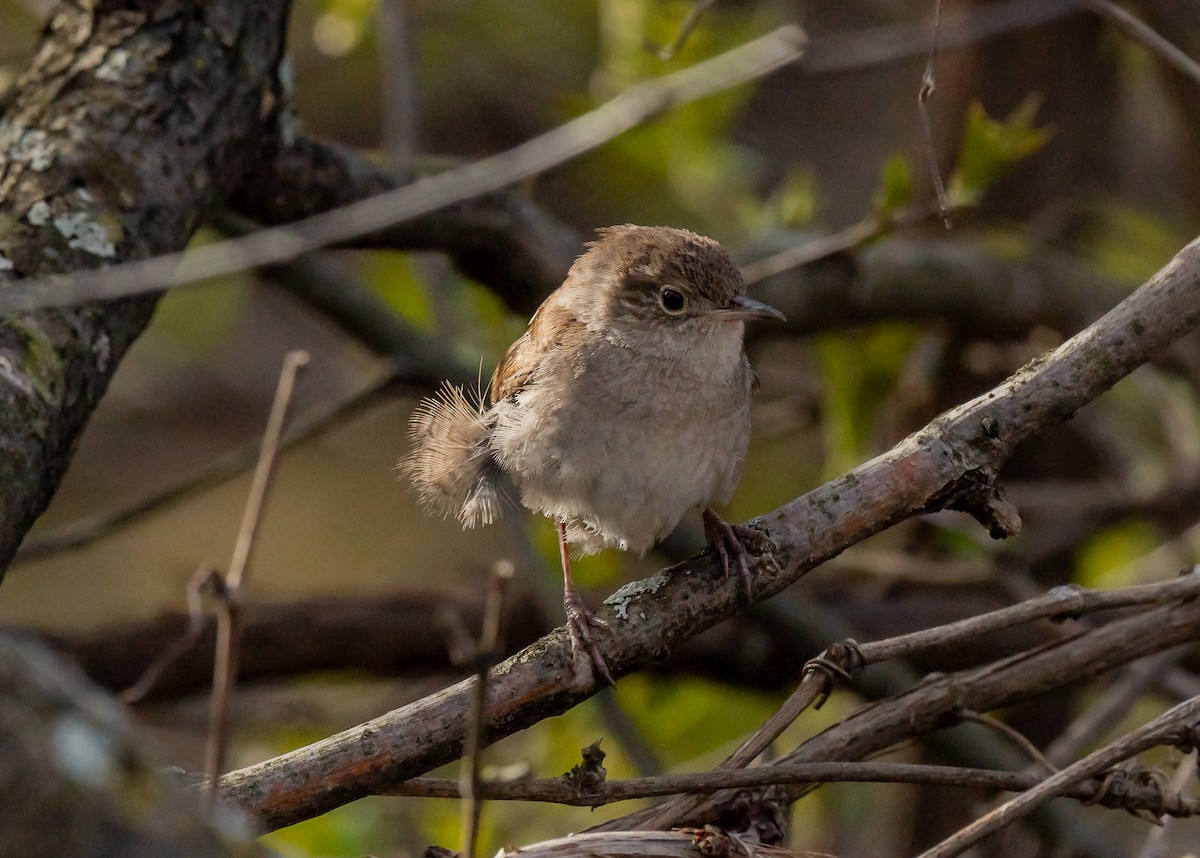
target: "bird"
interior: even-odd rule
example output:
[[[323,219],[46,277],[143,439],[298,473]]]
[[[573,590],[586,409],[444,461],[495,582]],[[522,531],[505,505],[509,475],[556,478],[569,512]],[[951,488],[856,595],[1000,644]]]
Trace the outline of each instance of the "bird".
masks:
[[[779,310],[746,296],[740,270],[717,241],[684,229],[626,224],[599,229],[563,282],[535,311],[526,331],[507,349],[485,389],[474,393],[448,383],[415,407],[409,425],[411,451],[400,464],[425,506],[470,528],[492,523],[517,492],[521,504],[556,523],[564,583],[564,602],[575,665],[585,650],[595,671],[611,685],[615,683],[592,632],[608,625],[589,610],[574,587],[569,546],[586,555],[610,548],[644,553],[692,511],[701,510],[706,537],[718,553],[726,577],[733,566],[748,594],[752,583],[748,554],[738,537],[765,539],[757,530],[725,522],[713,508],[729,501],[743,470],[749,445],[751,396],[759,385],[744,348],[744,322],[786,318]]]

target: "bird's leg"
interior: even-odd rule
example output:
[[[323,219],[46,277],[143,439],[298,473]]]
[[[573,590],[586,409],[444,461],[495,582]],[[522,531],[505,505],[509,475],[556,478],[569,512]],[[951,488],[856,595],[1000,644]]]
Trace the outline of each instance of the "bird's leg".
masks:
[[[615,686],[615,682],[604,659],[595,642],[590,628],[607,628],[608,624],[603,620],[595,616],[585,605],[574,586],[570,561],[565,522],[559,518],[557,522],[561,562],[564,580],[564,607],[567,618],[572,645],[572,656],[576,661],[585,648],[597,673],[610,685]]]
[[[724,521],[710,506],[703,511],[703,521],[706,538],[715,549],[720,559],[725,576],[730,577],[731,556],[737,569],[737,574],[748,600],[753,598],[751,563],[749,554],[741,541],[760,542],[766,537],[759,531],[744,525],[730,524]]]

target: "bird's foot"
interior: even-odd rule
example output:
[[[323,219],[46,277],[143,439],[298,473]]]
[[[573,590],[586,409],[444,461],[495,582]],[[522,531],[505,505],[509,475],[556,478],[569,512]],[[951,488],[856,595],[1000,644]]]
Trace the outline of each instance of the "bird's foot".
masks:
[[[573,663],[578,664],[581,657],[586,653],[596,673],[610,685],[615,687],[615,682],[605,660],[596,643],[591,629],[609,629],[608,623],[591,612],[584,604],[578,594],[572,590],[564,594],[564,606],[568,622],[568,628],[571,638]]]
[[[731,560],[737,571],[737,575],[748,600],[753,599],[753,575],[751,571],[752,560],[746,544],[758,549],[758,553],[768,553],[776,547],[767,536],[757,529],[743,525],[726,523],[712,508],[706,508],[703,514],[703,519],[706,538],[716,551],[720,559],[725,577],[729,578],[731,571]]]

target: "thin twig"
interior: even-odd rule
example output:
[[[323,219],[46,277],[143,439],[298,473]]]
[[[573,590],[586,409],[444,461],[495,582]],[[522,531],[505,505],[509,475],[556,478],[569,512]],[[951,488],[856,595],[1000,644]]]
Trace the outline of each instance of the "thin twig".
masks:
[[[1072,616],[1119,607],[1159,604],[1200,594],[1200,570],[1198,566],[1190,574],[1171,581],[1107,591],[1086,590],[1073,585],[1058,587],[1045,595],[1013,606],[938,627],[862,645],[852,641],[831,648],[808,663],[800,684],[779,709],[752,734],[721,765],[722,770],[743,768],[752,762],[808,708],[829,692],[835,676],[845,676],[867,665],[916,654],[927,649],[974,638],[985,633],[1047,617]],[[686,817],[703,803],[694,796],[684,796],[662,806],[643,824],[647,828],[661,828]]]
[[[816,784],[842,782],[923,784],[973,789],[1022,792],[1037,786],[1044,778],[1035,774],[962,767],[881,762],[824,762],[762,766],[753,769],[711,771],[605,781],[586,793],[562,777],[509,782],[482,782],[481,795],[488,800],[540,802],[593,808],[624,801],[687,793],[706,794],[727,789],[747,790],[785,784]],[[1184,799],[1176,789],[1164,797],[1160,790],[1133,783],[1124,783],[1119,791],[1108,788],[1100,777],[1073,784],[1063,795],[1083,801],[1128,809],[1151,809],[1182,818],[1200,815],[1200,798]],[[453,799],[462,797],[462,786],[458,780],[437,778],[414,778],[387,790],[386,795]]]
[[[311,251],[350,240],[452,204],[497,191],[530,178],[592,150],[636,126],[679,105],[695,101],[757,79],[801,57],[807,41],[802,29],[788,24],[739,47],[672,74],[638,83],[594,110],[504,152],[287,225],[268,228],[239,239],[228,240],[187,251],[162,255],[144,260],[53,277],[23,280],[19,288],[0,290],[0,313],[23,313],[49,306],[59,307],[126,296],[188,284],[250,268],[284,262]]]
[[[197,646],[208,624],[208,619],[203,610],[202,595],[206,592],[215,595],[221,573],[213,566],[207,563],[201,565],[189,580],[186,589],[186,597],[188,608],[188,628],[184,635],[176,639],[155,658],[133,685],[120,693],[119,699],[128,706],[137,703],[153,689],[165,670]]]
[[[1178,599],[1188,599],[1200,595],[1200,567],[1193,567],[1178,578],[1162,582],[1108,590],[1091,590],[1072,585],[1058,586],[1044,595],[1016,605],[941,626],[857,646],[863,665],[911,655],[930,648],[956,643],[986,633],[1039,619],[1071,618],[1099,611],[1161,604]]]
[[[206,800],[210,807],[215,802],[220,775],[223,771],[229,735],[230,707],[238,667],[244,582],[255,543],[255,539],[270,485],[297,374],[310,358],[306,351],[292,351],[285,356],[276,392],[262,441],[261,450],[229,568],[217,600],[217,634],[210,716],[210,725],[206,755]]]
[[[148,494],[121,508],[74,521],[25,540],[15,558],[14,565],[89,545],[129,525],[194,492],[218,485],[242,472],[256,462],[261,444],[256,440],[226,452],[192,475],[162,489]],[[372,404],[397,381],[396,374],[389,372],[383,375],[375,374],[363,385],[350,391],[343,397],[307,413],[292,423],[284,438],[285,449],[318,435]]]
[[[1057,766],[1065,765],[1107,730],[1127,715],[1138,698],[1191,647],[1164,651],[1135,663],[1123,672],[1099,700],[1089,704],[1046,749],[1046,757]]]
[[[377,47],[380,65],[381,111],[383,147],[388,164],[396,168],[408,168],[417,152],[418,126],[417,86],[419,75],[414,48],[413,19],[409,7],[410,0],[384,0],[377,5],[378,32]]]
[[[942,9],[942,0],[935,0],[935,13],[930,48],[918,95],[919,115],[930,173],[934,186],[939,209],[946,228],[951,228],[950,208],[935,149],[928,103],[936,89],[935,66],[939,49]]]
[[[747,767],[810,706],[828,692],[829,680],[827,674],[818,670],[811,670],[806,666],[801,682],[781,707],[744,741],[719,767],[718,771],[729,772]],[[653,815],[637,827],[641,829],[651,830],[669,827],[676,820],[686,818],[704,801],[704,796],[684,795],[658,807]]]
[[[1193,59],[1147,24],[1111,0],[1075,0],[1077,5],[1107,20],[1136,42],[1141,44],[1169,65],[1195,82],[1200,84],[1200,64]]]
[[[838,253],[845,253],[882,233],[882,223],[877,217],[871,216],[830,235],[810,240],[796,247],[790,247],[742,267],[743,280],[747,286],[753,285],[767,278]]]
[[[482,807],[482,782],[480,774],[482,750],[487,744],[486,725],[487,676],[497,658],[500,647],[500,630],[505,594],[514,573],[514,566],[509,561],[499,561],[493,568],[490,578],[480,638],[474,653],[475,669],[475,680],[464,743],[464,760],[459,782],[464,802],[462,808],[462,858],[475,858]]]
[[[962,710],[957,713],[958,718],[963,721],[974,723],[999,733],[1022,750],[1026,754],[1048,772],[1052,773],[1058,771],[1058,767],[1053,764],[1033,743],[1030,739],[1010,725],[1000,720],[969,710]]]
[[[788,248],[743,266],[741,270],[744,282],[748,286],[784,272],[839,253],[845,253],[887,233],[897,227],[912,225],[926,219],[930,215],[924,208],[912,207],[893,213],[885,219],[873,214],[830,235],[810,240],[798,246]]]
[[[1157,718],[1051,776],[1026,792],[1006,802],[922,854],[919,858],[950,858],[960,854],[985,837],[1025,815],[1041,802],[1060,794],[1069,786],[1096,775],[1122,761],[1159,745],[1183,742],[1195,743],[1197,736],[1197,719],[1200,715],[1200,696],[1175,706]]]
[[[699,23],[704,13],[714,4],[716,0],[696,0],[690,10],[673,41],[667,46],[658,45],[648,38],[644,40],[644,47],[663,61],[669,61],[674,59],[682,48],[691,33]]]

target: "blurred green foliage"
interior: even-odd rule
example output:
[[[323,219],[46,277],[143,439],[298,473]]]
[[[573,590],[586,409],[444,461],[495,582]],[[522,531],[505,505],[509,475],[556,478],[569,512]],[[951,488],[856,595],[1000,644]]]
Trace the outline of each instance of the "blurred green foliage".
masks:
[[[877,326],[850,334],[822,335],[814,340],[824,382],[822,425],[826,447],[825,466],[827,478],[849,470],[875,453],[881,444],[877,434],[877,417],[884,403],[893,392],[907,353],[920,333],[911,326],[896,324]]]
[[[426,332],[432,331],[435,325],[434,312],[426,290],[422,273],[417,269],[415,258],[407,254],[381,251],[367,254],[360,269],[361,274],[374,290],[395,313]]]
[[[1095,588],[1121,587],[1145,582],[1131,576],[1130,564],[1156,548],[1162,541],[1162,534],[1150,523],[1136,519],[1129,519],[1110,526],[1088,537],[1081,546],[1076,555],[1076,566],[1073,579],[1083,586]]]
[[[759,235],[778,228],[798,230],[811,226],[819,211],[819,201],[815,178],[810,171],[790,168],[764,200],[748,193],[737,201],[740,210],[738,214],[744,231],[751,235]]]
[[[898,152],[887,158],[884,163],[881,177],[880,188],[876,196],[875,206],[876,214],[885,219],[900,209],[911,204],[915,197],[911,168],[906,157]]]
[[[172,345],[182,359],[199,359],[226,341],[236,325],[240,323],[248,303],[248,287],[256,281],[253,272],[242,272],[197,284],[189,288],[172,290],[161,299],[155,311],[154,334]],[[209,229],[201,229],[190,246],[202,246],[220,240],[223,236]]]
[[[1142,207],[1106,194],[1088,210],[1091,217],[1088,232],[1082,243],[1084,249],[1101,269],[1109,275],[1139,283],[1154,273],[1165,259],[1169,258],[1190,239],[1180,225]]]

